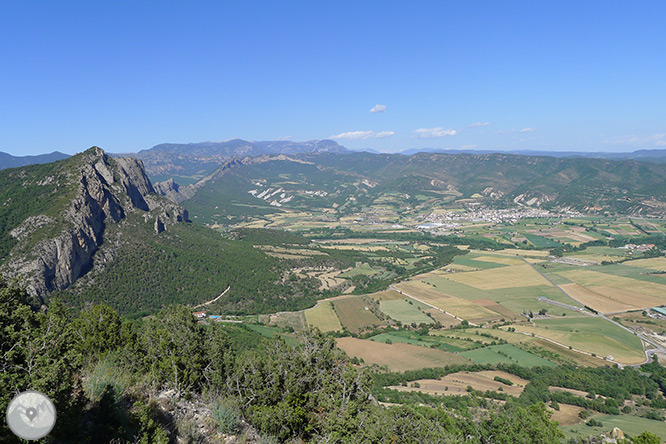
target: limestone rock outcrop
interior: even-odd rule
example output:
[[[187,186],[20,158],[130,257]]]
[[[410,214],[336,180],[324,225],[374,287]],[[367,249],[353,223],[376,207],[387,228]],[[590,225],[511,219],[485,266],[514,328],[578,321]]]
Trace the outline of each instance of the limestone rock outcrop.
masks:
[[[176,204],[156,194],[140,160],[132,158],[110,158],[100,148],[94,147],[68,160],[66,167],[69,186],[76,187],[75,196],[56,217],[39,214],[28,218],[10,233],[18,242],[0,271],[7,276],[22,278],[28,292],[44,302],[53,291],[65,289],[92,268],[94,255],[102,244],[109,224],[119,223],[131,213],[142,213],[146,223],[154,223],[155,231],[159,233],[167,229],[170,224],[188,221],[187,212]],[[52,234],[36,241],[30,238],[35,231],[46,226],[53,227]]]

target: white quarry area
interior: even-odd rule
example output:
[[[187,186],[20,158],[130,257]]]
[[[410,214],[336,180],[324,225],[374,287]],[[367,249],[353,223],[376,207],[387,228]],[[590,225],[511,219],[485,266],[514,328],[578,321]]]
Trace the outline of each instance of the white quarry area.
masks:
[[[265,189],[253,189],[248,191],[248,193],[257,198],[266,201],[272,206],[279,207],[293,200],[294,196],[287,193],[290,193],[281,187],[269,187]],[[260,181],[253,181],[252,183],[256,186],[261,187],[265,185]]]

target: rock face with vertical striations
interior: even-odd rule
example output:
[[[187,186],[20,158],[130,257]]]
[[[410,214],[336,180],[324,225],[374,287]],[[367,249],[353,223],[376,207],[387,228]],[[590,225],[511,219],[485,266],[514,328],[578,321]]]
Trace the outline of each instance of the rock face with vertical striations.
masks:
[[[54,194],[54,204],[42,213],[30,214],[20,223],[1,235],[13,238],[13,247],[2,263],[0,271],[9,277],[19,277],[23,279],[29,293],[44,302],[52,292],[67,288],[93,267],[93,257],[105,240],[105,233],[109,224],[117,224],[132,213],[142,214],[145,222],[154,225],[158,234],[168,229],[171,224],[188,221],[187,211],[157,194],[145,172],[141,161],[133,158],[112,158],[106,155],[102,149],[94,147],[84,152],[60,162],[48,177],[39,177],[39,171],[20,168],[4,170],[0,174],[8,174],[24,182],[24,186],[36,190],[38,200],[41,192]],[[56,205],[57,198],[65,193],[72,197]],[[17,201],[10,197],[4,204],[10,207]]]

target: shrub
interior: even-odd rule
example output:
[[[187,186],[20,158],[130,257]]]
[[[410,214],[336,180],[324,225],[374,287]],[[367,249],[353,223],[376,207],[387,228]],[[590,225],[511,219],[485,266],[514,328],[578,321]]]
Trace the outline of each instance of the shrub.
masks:
[[[239,432],[241,423],[241,415],[239,409],[229,401],[221,401],[213,411],[213,418],[220,429],[221,432],[227,434],[235,434]]]

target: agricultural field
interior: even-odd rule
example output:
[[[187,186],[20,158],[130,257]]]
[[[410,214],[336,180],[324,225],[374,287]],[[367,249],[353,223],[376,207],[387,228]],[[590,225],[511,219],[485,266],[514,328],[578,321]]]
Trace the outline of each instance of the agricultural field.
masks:
[[[471,363],[468,359],[455,354],[440,350],[402,343],[386,344],[368,340],[346,337],[337,339],[337,345],[350,356],[362,359],[366,365],[373,364],[380,366],[385,366],[391,371],[402,371],[433,367],[442,367],[452,364],[460,364]]]
[[[407,387],[403,386],[390,386],[389,388],[401,391],[416,391],[433,395],[463,395],[467,394],[467,388],[471,386],[475,390],[483,392],[490,391],[501,391],[509,395],[517,397],[521,394],[528,381],[514,375],[501,371],[490,371],[468,372],[466,371],[449,374],[439,379],[423,379],[412,382]],[[513,382],[513,385],[508,385],[495,380],[495,376]]]
[[[553,367],[557,365],[552,362],[510,344],[502,344],[504,345],[491,346],[460,353],[460,355],[465,357],[479,364],[495,364],[500,363],[515,364],[527,367],[540,366],[548,366]]]
[[[640,435],[644,430],[660,436],[663,441],[666,441],[666,422],[643,418],[635,416],[623,415],[595,415],[590,418],[601,422],[603,427],[591,427],[581,423],[573,425],[561,425],[560,429],[565,435],[565,439],[586,437],[592,435],[600,435],[601,433],[608,432],[616,427],[620,428],[625,434],[625,436],[635,436]]]
[[[614,361],[624,364],[637,364],[642,363],[646,360],[641,341],[638,337],[615,325],[599,317],[579,317],[575,318],[567,318],[536,320],[530,324],[515,324],[516,331],[545,338],[600,357],[612,356]]]
[[[269,315],[268,322],[273,325],[284,328],[285,327],[290,327],[296,330],[300,330],[305,328],[306,324],[305,319],[303,312],[282,312],[278,313]]]
[[[560,285],[562,289],[579,302],[603,313],[612,313],[647,308],[661,305],[666,303],[666,286],[656,282],[664,278],[641,275],[639,267],[630,267],[623,264],[598,267],[589,267],[585,269],[567,269],[554,272],[573,284]]]
[[[347,297],[345,298],[340,298],[332,302],[336,313],[342,325],[352,332],[356,333],[368,327],[381,326],[387,324],[378,318],[370,309],[371,301],[360,297]]]
[[[430,324],[434,323],[434,320],[425,314],[416,306],[412,303],[410,303],[403,299],[398,299],[394,300],[380,301],[380,310],[385,314],[395,320],[403,324]]]
[[[603,357],[595,357],[572,350],[565,346],[563,347],[546,340],[516,332],[512,332],[502,329],[494,329],[490,331],[486,329],[468,329],[460,331],[453,331],[450,333],[462,337],[479,338],[475,334],[484,333],[490,333],[491,336],[504,340],[511,344],[523,349],[530,350],[534,352],[548,356],[553,362],[595,367],[609,364],[601,358]],[[449,332],[442,332],[442,334],[449,334]]]
[[[508,266],[480,271],[469,272],[465,273],[453,273],[448,278],[459,283],[474,287],[481,290],[492,290],[510,288],[538,286],[541,285],[549,285],[548,281],[527,264],[522,265]]]
[[[323,332],[334,331],[341,331],[342,327],[338,318],[330,302],[323,302],[310,309],[304,311],[305,318],[308,326],[318,328]]]
[[[624,265],[643,268],[657,271],[666,273],[666,257],[656,257],[658,258],[639,259],[625,262]]]

